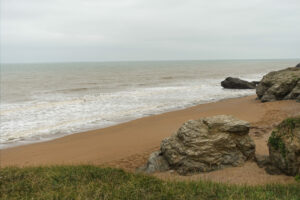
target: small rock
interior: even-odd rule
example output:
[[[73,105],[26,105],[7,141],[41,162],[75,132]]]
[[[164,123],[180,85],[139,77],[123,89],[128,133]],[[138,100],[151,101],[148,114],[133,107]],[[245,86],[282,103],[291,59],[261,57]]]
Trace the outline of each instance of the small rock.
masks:
[[[152,173],[157,171],[161,171],[160,172],[169,170],[169,165],[168,163],[163,156],[162,156],[160,151],[157,151],[150,154],[147,164],[144,167],[140,168],[140,171],[143,171],[148,173]]]
[[[229,89],[255,89],[256,85],[255,83],[246,81],[244,80],[242,80],[238,78],[227,77],[224,81],[221,82],[222,87]]]

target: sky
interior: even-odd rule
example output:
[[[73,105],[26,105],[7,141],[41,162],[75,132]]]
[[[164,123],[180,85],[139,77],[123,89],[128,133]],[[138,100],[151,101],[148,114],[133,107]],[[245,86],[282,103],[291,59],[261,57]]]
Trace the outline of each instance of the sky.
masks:
[[[294,0],[145,0],[25,0],[0,0],[0,39],[1,45],[0,62],[57,62],[80,61],[111,61],[134,60],[185,60],[230,59],[267,59],[300,58],[300,0]]]

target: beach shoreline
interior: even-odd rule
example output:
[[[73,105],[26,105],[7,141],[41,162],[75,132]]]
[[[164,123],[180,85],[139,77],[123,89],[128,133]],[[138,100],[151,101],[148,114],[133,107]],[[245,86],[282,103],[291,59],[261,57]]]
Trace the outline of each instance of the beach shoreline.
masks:
[[[1,144],[0,151],[6,149],[14,148],[22,146],[31,145],[33,144],[47,142],[61,138],[75,134],[77,134],[98,130],[108,128],[114,126],[115,126],[139,119],[152,116],[159,115],[166,113],[183,110],[186,109],[200,105],[219,102],[231,99],[242,98],[250,96],[253,96],[253,94],[249,94],[251,95],[244,95],[237,97],[232,97],[215,100],[206,101],[199,103],[194,103],[187,106],[181,106],[173,109],[169,109],[162,111],[153,113],[145,114],[144,116],[140,117],[131,117],[122,121],[116,122],[110,125],[105,125],[100,127],[94,128],[82,129],[81,131],[77,131],[69,133],[61,133],[54,135],[47,136],[43,138],[36,139],[32,138],[25,139],[23,140],[10,143],[5,143]]]
[[[136,63],[132,62],[110,63],[66,63],[14,64],[1,66],[3,73],[1,86],[2,96],[0,108],[1,122],[0,150],[12,147],[50,140],[71,134],[109,127],[143,117],[183,109],[196,105],[224,99],[240,97],[255,94],[255,90],[231,89],[224,89],[220,84],[226,76],[237,77],[249,81],[258,81],[268,72],[295,65],[296,60],[271,60],[267,61],[253,60],[243,60],[239,61],[185,61],[151,62],[147,61]]]
[[[160,145],[161,140],[169,136],[177,130],[185,121],[210,116],[224,114],[233,116],[251,123],[251,127],[257,127],[269,129],[286,117],[296,115],[300,113],[300,104],[294,101],[283,101],[263,103],[257,100],[255,95],[250,96],[221,100],[221,101],[197,105],[184,109],[145,117],[113,126],[109,127],[85,132],[73,134],[49,141],[9,148],[0,150],[0,163],[1,167],[12,166],[17,166],[21,167],[28,166],[57,165],[66,165],[89,164],[122,168],[129,171],[133,171],[138,167],[145,163],[150,153],[158,149]],[[256,152],[259,154],[265,154],[267,149],[266,144],[267,133],[263,133],[261,128],[259,137],[256,137],[254,132],[250,134],[253,138],[256,144]],[[293,181],[289,177],[283,176],[272,176],[277,178],[279,182],[286,180],[289,182]],[[211,178],[207,174],[208,179],[213,180],[222,181],[219,173],[219,179]],[[219,171],[224,171],[228,174],[228,169]],[[245,166],[249,168],[249,163]],[[263,173],[261,171],[256,173]]]

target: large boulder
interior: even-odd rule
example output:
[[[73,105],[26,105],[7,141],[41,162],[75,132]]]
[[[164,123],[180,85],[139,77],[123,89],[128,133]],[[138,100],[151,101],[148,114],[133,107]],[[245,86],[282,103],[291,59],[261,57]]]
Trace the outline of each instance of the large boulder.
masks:
[[[221,86],[228,89],[255,89],[256,87],[257,82],[250,82],[243,80],[242,80],[238,78],[227,77],[224,81],[221,82]]]
[[[300,68],[298,67],[294,67],[292,68],[288,68],[283,70],[271,72],[264,76],[263,78],[256,88],[256,93],[259,99],[263,102],[292,99],[298,99],[299,101],[300,91]]]
[[[298,67],[299,67],[300,69],[300,63],[295,66]]]
[[[276,168],[283,173],[294,176],[300,173],[300,117],[296,117],[294,118],[289,118],[285,120],[274,129],[268,141],[269,153],[269,161],[272,169]],[[271,173],[274,171],[270,171],[270,166],[266,170]]]
[[[154,154],[158,157],[154,158],[152,153],[144,171],[152,172],[157,171],[163,171],[168,169],[172,169],[183,175],[193,173],[202,172],[206,172],[233,166],[240,166],[247,160],[254,158],[255,150],[255,144],[248,134],[249,132],[249,125],[247,122],[239,120],[231,116],[221,115],[213,117],[203,118],[197,120],[191,120],[184,123],[174,135],[162,141],[160,151]],[[153,166],[153,163],[158,164],[163,163],[163,166]],[[169,167],[165,167],[165,161],[168,163]]]

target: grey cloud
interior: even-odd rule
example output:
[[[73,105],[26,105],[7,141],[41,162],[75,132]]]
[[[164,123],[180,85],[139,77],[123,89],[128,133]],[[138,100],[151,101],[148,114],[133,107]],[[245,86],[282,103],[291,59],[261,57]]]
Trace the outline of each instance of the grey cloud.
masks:
[[[50,1],[30,0],[1,0],[1,62],[32,62],[55,61],[87,61],[120,60],[185,59],[276,58],[294,58],[299,57],[300,47],[300,29],[298,25],[300,21],[300,2],[296,0],[249,0],[245,1],[233,0],[137,0],[56,0]]]

